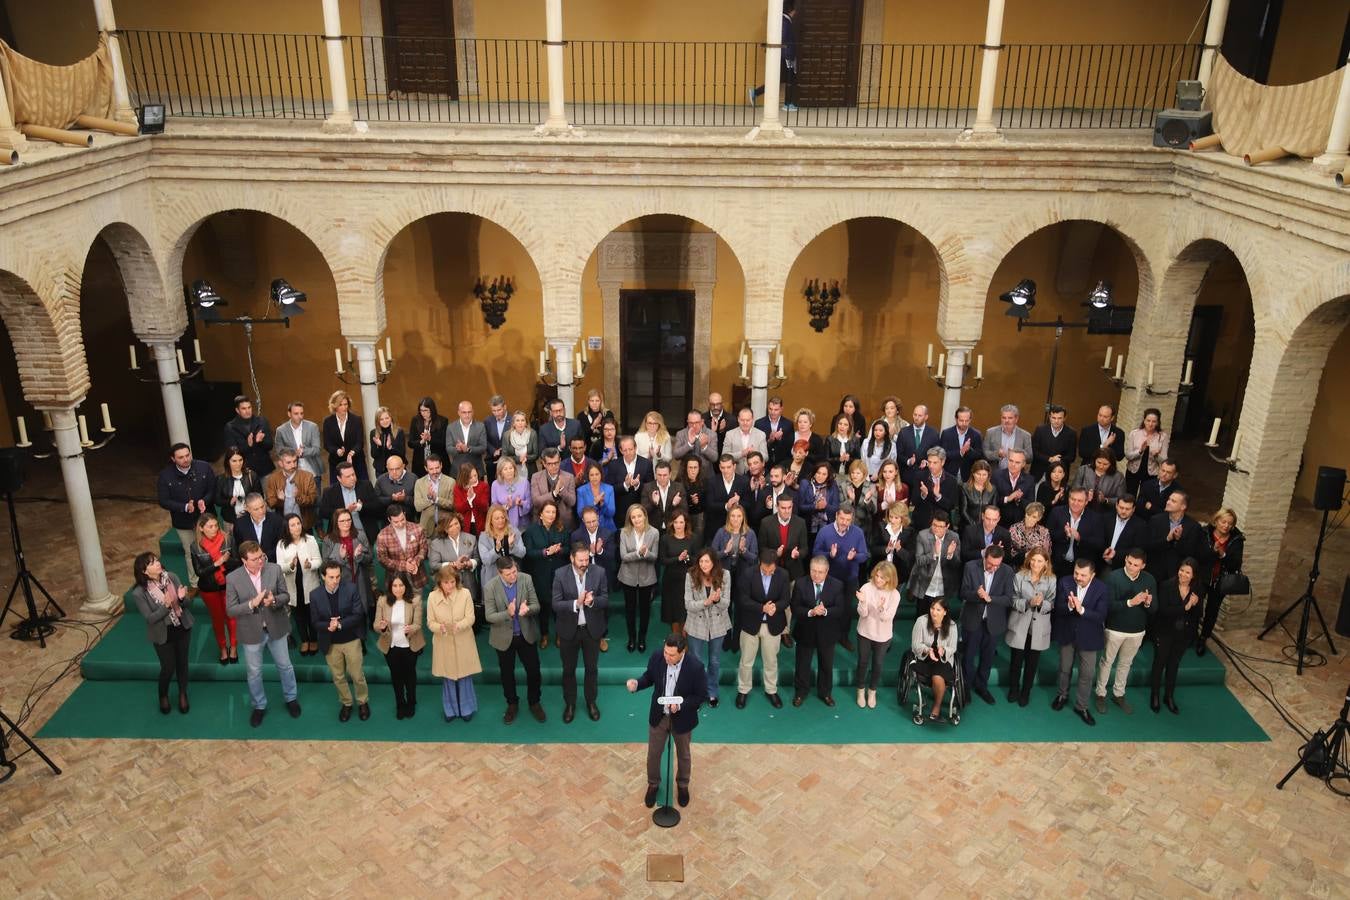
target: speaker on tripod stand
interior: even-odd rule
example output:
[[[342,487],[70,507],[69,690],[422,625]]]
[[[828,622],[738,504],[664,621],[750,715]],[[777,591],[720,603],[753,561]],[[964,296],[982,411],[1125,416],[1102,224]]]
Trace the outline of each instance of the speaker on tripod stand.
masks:
[[[24,479],[24,452],[18,448],[0,448],[0,492],[4,495],[8,509],[16,571],[15,579],[0,617],[1,626],[9,613],[17,592],[22,588],[27,615],[19,620],[11,635],[15,640],[36,641],[45,649],[45,638],[55,632],[55,623],[66,615],[51,595],[26,566],[14,496],[22,487]],[[39,612],[34,594],[35,589],[46,599],[46,606]]]

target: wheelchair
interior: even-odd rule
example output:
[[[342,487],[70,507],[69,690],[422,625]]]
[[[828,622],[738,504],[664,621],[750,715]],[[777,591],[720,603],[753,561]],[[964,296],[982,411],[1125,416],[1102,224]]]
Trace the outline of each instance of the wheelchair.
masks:
[[[897,700],[902,709],[908,704],[911,691],[915,693],[911,707],[913,724],[921,725],[925,723],[930,705],[925,699],[925,687],[931,687],[931,680],[917,674],[914,670],[917,661],[911,650],[907,650],[902,659],[897,691]],[[953,666],[955,675],[953,683],[948,685],[944,700],[946,707],[946,715],[937,721],[956,726],[960,725],[965,686],[959,652]]]

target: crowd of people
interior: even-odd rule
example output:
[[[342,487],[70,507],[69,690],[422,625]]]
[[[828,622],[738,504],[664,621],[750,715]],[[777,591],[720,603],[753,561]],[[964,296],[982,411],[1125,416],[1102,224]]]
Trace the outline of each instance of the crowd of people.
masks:
[[[1012,404],[982,433],[965,406],[945,428],[930,423],[928,407],[885,397],[870,420],[853,394],[826,420],[771,397],[764,416],[728,410],[715,392],[673,432],[655,410],[628,436],[595,390],[575,418],[554,400],[538,423],[493,395],[485,419],[464,399],[450,420],[423,396],[405,430],[383,406],[367,430],[345,391],[336,391],[320,424],[294,401],[275,430],[243,395],[224,431],[226,448],[219,472],[176,443],[157,488],[189,561],[185,585],[150,552],[135,560],[135,598],[160,661],[159,709],[171,713],[170,683],[178,678],[178,709],[188,712],[187,655],[191,599],[201,596],[223,665],[236,664],[242,647],[255,727],[268,709],[262,674],[264,645],[278,670],[287,710],[301,715],[291,654],[323,654],[333,676],[342,722],[371,715],[363,660],[370,635],[388,664],[398,718],[416,715],[416,663],[429,638],[445,719],[471,719],[478,707],[473,679],[483,668],[474,634],[487,628],[511,724],[519,714],[517,664],[524,671],[526,709],[545,722],[539,656],[553,643],[562,660],[563,722],[574,721],[580,699],[590,720],[599,720],[597,661],[615,643],[645,655],[652,615],[699,660],[708,705],[718,706],[722,653],[734,654],[737,709],[751,698],[757,658],[765,700],[777,709],[779,650],[795,651],[794,707],[815,696],[832,707],[835,647],[856,653],[856,704],[872,709],[902,609],[916,616],[907,650],[932,692],[935,719],[960,667],[965,692],[993,705],[989,681],[1000,643],[1008,647],[1007,702],[1027,706],[1042,651],[1058,646],[1057,711],[1069,703],[1089,726],[1112,704],[1129,714],[1124,685],[1143,642],[1154,642],[1149,705],[1178,713],[1176,675],[1187,647],[1203,655],[1225,597],[1241,579],[1243,538],[1232,510],[1221,509],[1204,526],[1192,517],[1157,409],[1146,410],[1138,427],[1124,433],[1109,403],[1077,431],[1059,406],[1029,433]],[[608,630],[610,598],[623,601],[624,634]]]

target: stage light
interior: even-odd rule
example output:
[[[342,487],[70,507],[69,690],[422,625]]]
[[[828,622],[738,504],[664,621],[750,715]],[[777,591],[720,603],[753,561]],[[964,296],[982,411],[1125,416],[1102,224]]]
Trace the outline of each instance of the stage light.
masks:
[[[198,319],[205,321],[214,321],[220,319],[217,307],[225,304],[209,282],[203,279],[194,280],[186,292],[190,303],[195,307]]]
[[[1000,300],[1011,305],[1006,312],[1008,316],[1025,319],[1030,315],[1030,311],[1035,307],[1036,283],[1030,279],[1023,279],[1011,290],[1000,295]]]
[[[1095,310],[1100,311],[1107,310],[1113,306],[1112,285],[1110,281],[1100,280],[1091,291],[1085,304]]]
[[[278,304],[280,314],[286,319],[304,312],[297,304],[307,301],[307,297],[305,293],[294,288],[282,277],[272,280],[270,294],[272,301]]]
[[[161,104],[147,104],[140,107],[139,122],[139,134],[160,134],[164,132],[165,126],[165,107]]]

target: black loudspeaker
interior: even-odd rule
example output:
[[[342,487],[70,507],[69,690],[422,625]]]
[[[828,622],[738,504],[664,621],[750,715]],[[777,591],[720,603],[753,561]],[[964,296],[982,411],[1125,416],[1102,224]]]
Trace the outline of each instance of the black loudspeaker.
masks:
[[[1196,111],[1174,109],[1166,109],[1157,114],[1152,144],[1157,147],[1187,148],[1192,140],[1212,134],[1212,110]]]
[[[22,487],[24,479],[24,465],[25,451],[18,448],[0,448],[0,494],[16,494]]]
[[[1320,466],[1318,472],[1314,496],[1314,508],[1318,510],[1337,511],[1341,509],[1347,476],[1346,470],[1327,466]]]
[[[1338,634],[1346,637],[1350,637],[1350,577],[1347,577],[1342,594],[1340,606],[1336,624],[1336,630]]]

